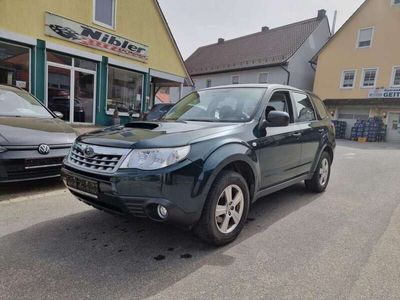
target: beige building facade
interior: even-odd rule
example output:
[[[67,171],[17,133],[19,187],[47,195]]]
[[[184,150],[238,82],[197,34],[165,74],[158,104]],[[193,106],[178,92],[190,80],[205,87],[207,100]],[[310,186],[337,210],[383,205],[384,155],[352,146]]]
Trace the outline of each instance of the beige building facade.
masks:
[[[348,131],[346,135],[349,136],[352,125],[359,119],[365,119],[376,116],[382,117],[387,127],[387,140],[400,142],[400,39],[398,39],[398,30],[400,26],[400,0],[366,0],[354,14],[330,40],[314,59],[317,66],[316,76],[314,86],[314,92],[324,100],[335,119],[346,121],[348,125]]]

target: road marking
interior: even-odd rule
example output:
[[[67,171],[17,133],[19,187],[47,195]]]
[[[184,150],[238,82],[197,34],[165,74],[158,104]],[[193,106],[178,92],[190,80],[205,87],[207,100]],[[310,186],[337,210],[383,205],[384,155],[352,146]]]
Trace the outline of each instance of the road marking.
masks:
[[[35,200],[35,199],[48,197],[61,195],[67,193],[67,189],[63,189],[61,190],[48,192],[25,196],[16,197],[12,199],[8,200],[0,200],[0,205],[5,205],[9,204],[22,202],[30,200]]]

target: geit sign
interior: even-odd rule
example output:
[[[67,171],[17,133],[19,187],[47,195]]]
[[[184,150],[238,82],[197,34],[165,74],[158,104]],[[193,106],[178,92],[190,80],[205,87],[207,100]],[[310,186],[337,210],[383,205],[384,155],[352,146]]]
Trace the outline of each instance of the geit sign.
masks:
[[[148,60],[148,46],[135,42],[126,39],[80,23],[78,23],[50,13],[46,13],[46,19],[45,32],[47,35],[62,39],[85,46],[98,49],[119,55],[131,58],[145,62]]]

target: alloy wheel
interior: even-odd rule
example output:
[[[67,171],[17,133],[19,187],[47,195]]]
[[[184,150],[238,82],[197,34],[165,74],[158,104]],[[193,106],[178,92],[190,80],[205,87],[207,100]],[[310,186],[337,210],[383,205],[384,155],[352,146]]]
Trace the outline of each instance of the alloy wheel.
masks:
[[[329,178],[329,162],[327,158],[324,158],[321,162],[320,166],[319,175],[319,181],[321,186],[325,186]]]
[[[239,186],[235,185],[228,185],[221,194],[217,202],[215,214],[215,221],[218,229],[221,233],[226,234],[231,233],[239,224],[242,218],[243,213],[244,209],[244,196],[243,192]]]

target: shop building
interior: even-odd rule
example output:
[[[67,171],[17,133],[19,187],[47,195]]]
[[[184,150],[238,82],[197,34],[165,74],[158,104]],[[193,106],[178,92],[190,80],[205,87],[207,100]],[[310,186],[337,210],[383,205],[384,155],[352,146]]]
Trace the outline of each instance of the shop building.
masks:
[[[46,0],[24,1],[2,0],[0,14],[0,83],[14,85],[29,91],[52,110],[60,111],[67,122],[91,125],[111,125],[116,110],[122,122],[126,122],[130,115],[137,119],[153,105],[156,93],[162,87],[176,87],[180,90],[184,83],[191,85],[191,80],[171,32],[159,5],[156,0],[78,0],[58,1]]]
[[[331,39],[314,59],[317,69],[314,87],[314,92],[323,99],[336,120],[345,121],[347,125],[346,137],[349,138],[352,126],[359,120],[365,120],[372,117],[381,117],[387,126],[386,140],[392,142],[400,142],[400,42],[397,37],[400,26],[400,0],[367,0],[360,7]]]
[[[312,90],[315,73],[310,61],[328,40],[331,35],[326,10],[319,10],[313,18],[275,28],[263,27],[259,32],[229,40],[219,39],[217,43],[200,47],[186,60],[186,66],[193,80],[195,89],[234,84],[251,84],[258,83],[285,84],[306,90]],[[179,91],[171,88],[171,99],[175,99]],[[185,93],[192,91],[190,87],[185,89]]]

